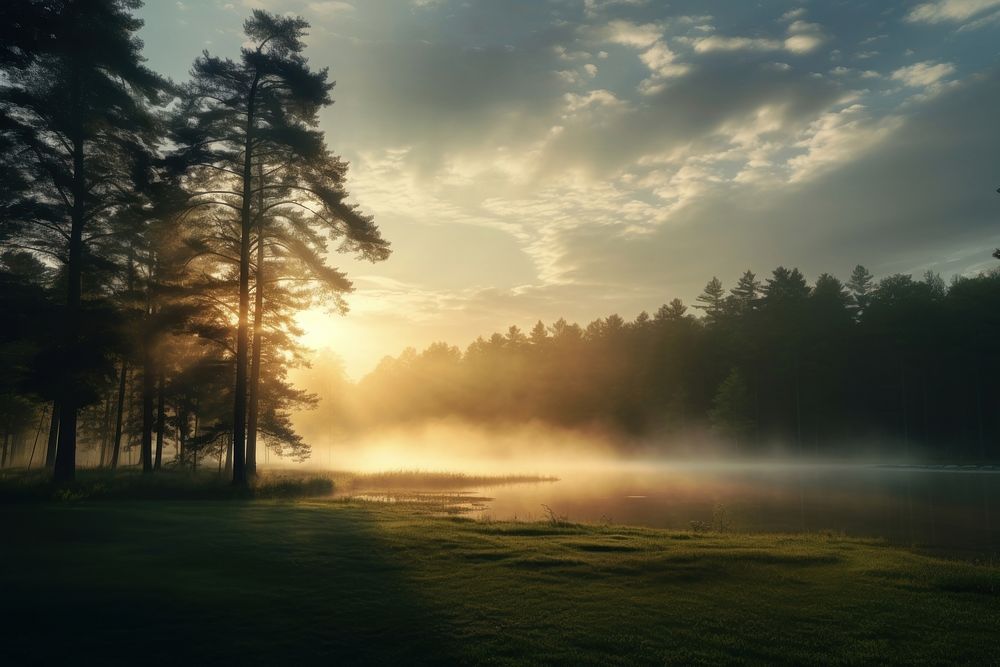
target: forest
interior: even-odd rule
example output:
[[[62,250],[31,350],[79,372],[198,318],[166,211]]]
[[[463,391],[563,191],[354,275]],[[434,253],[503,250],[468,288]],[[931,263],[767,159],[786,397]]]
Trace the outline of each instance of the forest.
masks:
[[[246,44],[233,58],[204,52],[192,62],[189,81],[174,82],[145,67],[135,1],[52,2],[5,3],[0,13],[0,303],[7,324],[0,332],[0,465],[51,468],[57,480],[72,481],[80,447],[101,467],[215,467],[241,485],[254,476],[259,458],[309,459],[311,446],[293,426],[293,415],[316,407],[320,398],[292,384],[289,371],[309,363],[294,316],[310,306],[345,313],[352,282],[329,261],[339,252],[380,263],[391,251],[370,214],[348,202],[347,164],[327,146],[316,115],[333,101],[328,70],[311,66],[305,54],[306,20],[255,10],[243,26]],[[443,342],[388,358],[357,383],[340,382],[317,416],[342,435],[442,418],[488,425],[535,422],[562,428],[594,429],[668,453],[679,438],[704,433],[748,455],[780,448],[803,455],[837,456],[870,443],[943,461],[985,461],[997,458],[999,437],[996,340],[1000,337],[1000,272],[955,277],[948,285],[936,274],[875,276],[858,265],[845,282],[824,272],[811,285],[800,270],[780,267],[765,277],[746,270],[728,289],[714,277],[690,308],[677,299],[629,321],[615,314],[583,326],[562,320],[477,339],[465,351]]]
[[[317,398],[290,385],[287,370],[304,360],[293,315],[314,303],[342,312],[352,282],[328,262],[336,251],[376,262],[389,256],[389,248],[370,215],[346,201],[347,164],[331,151],[317,125],[317,113],[332,102],[328,70],[309,65],[303,40],[308,22],[255,9],[243,26],[246,42],[233,58],[204,52],[193,61],[188,82],[172,82],[144,65],[137,0],[50,0],[3,3],[0,12],[0,304],[6,323],[0,336],[0,423],[3,464],[51,467],[58,482],[74,480],[78,446],[98,448],[100,466],[139,465],[147,473],[165,466],[163,443],[170,433],[180,462],[193,468],[212,453],[239,486],[255,475],[258,450],[306,459],[310,447],[291,429],[290,413],[314,404]]]
[[[675,298],[650,315],[644,311],[629,322],[616,313],[583,326],[560,319],[547,326],[540,320],[529,332],[512,325],[506,333],[477,339],[464,351],[443,342],[386,359],[360,383],[360,401],[378,408],[362,412],[372,419],[402,423],[445,417],[496,424],[534,420],[560,427],[597,428],[636,441],[651,441],[660,453],[669,453],[677,436],[708,432],[746,455],[781,449],[784,453],[827,457],[854,454],[879,442],[883,452],[920,455],[939,461],[965,462],[995,460],[1000,454],[1000,422],[996,419],[1000,393],[992,380],[1000,370],[995,341],[1000,339],[1000,270],[953,280],[949,286],[931,270],[920,279],[898,273],[877,280],[860,264],[845,282],[823,273],[810,285],[800,270],[779,267],[763,280],[748,270],[727,290],[718,278],[712,278],[691,309]]]
[[[637,0],[150,0],[0,0],[0,665],[441,665],[1000,664],[1000,383],[1000,268],[992,233],[997,125],[981,119],[1000,97],[1000,0],[922,0],[918,3],[672,3]]]

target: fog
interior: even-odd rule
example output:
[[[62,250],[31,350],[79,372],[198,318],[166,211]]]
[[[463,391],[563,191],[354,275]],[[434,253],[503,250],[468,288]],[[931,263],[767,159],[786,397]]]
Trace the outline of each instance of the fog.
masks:
[[[472,424],[458,420],[434,420],[425,422],[377,429],[351,434],[332,425],[326,430],[311,423],[302,433],[313,449],[311,457],[300,465],[311,468],[365,471],[410,470],[486,473],[553,473],[559,470],[593,470],[611,466],[623,469],[668,466],[706,466],[759,465],[775,467],[826,464],[919,464],[924,461],[919,455],[903,453],[898,445],[865,441],[844,444],[838,455],[818,455],[812,451],[777,441],[753,453],[741,452],[737,445],[706,432],[691,431],[681,436],[629,438],[595,429],[558,428],[538,423],[505,426]],[[278,459],[282,465],[295,463]]]

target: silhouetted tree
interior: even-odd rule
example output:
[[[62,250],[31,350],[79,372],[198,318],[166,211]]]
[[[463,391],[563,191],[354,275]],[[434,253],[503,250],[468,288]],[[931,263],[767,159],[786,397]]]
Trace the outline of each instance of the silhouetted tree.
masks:
[[[700,305],[695,305],[695,308],[704,311],[707,322],[713,323],[721,316],[724,311],[725,293],[722,283],[717,277],[713,277],[707,284],[702,294],[698,296],[696,300]]]
[[[712,403],[712,407],[709,411],[709,417],[713,426],[720,432],[733,439],[738,446],[753,427],[751,400],[749,390],[743,378],[738,369],[733,369],[719,386]]]
[[[73,479],[76,457],[77,411],[86,404],[85,377],[87,370],[79,365],[90,356],[81,348],[85,268],[95,249],[92,244],[106,231],[105,225],[117,209],[130,203],[142,186],[156,134],[156,122],[146,105],[160,103],[165,81],[142,64],[141,43],[135,35],[143,23],[130,13],[140,4],[132,0],[90,0],[75,2],[14,3],[45,14],[45,38],[7,46],[7,60],[16,60],[18,66],[7,68],[0,84],[0,115],[15,128],[20,156],[31,184],[34,206],[17,235],[17,245],[52,257],[65,264],[65,314],[63,331],[64,389],[58,399],[60,415],[59,441],[55,465],[55,477],[63,482]]]
[[[863,266],[859,264],[855,266],[847,285],[853,299],[856,310],[860,313],[867,306],[874,282],[874,278],[870,272]]]
[[[221,219],[238,241],[238,317],[236,338],[233,437],[233,481],[241,485],[254,470],[256,414],[263,342],[265,287],[273,280],[298,277],[269,273],[279,265],[267,262],[267,249],[281,248],[284,260],[297,261],[334,294],[351,289],[344,275],[325,265],[325,237],[339,240],[341,249],[375,260],[386,258],[389,249],[371,220],[344,202],[346,165],[326,150],[320,133],[314,129],[318,109],[330,103],[327,70],[312,71],[306,62],[302,38],[309,25],[300,18],[282,17],[257,9],[243,26],[250,44],[244,48],[238,61],[204,55],[195,62],[192,80],[172,135],[180,146],[174,165],[191,170],[185,178],[190,193],[188,211],[208,207],[236,214],[236,225]],[[251,280],[256,270],[254,317],[251,331],[250,312]],[[255,268],[250,256],[256,238],[257,255]]]

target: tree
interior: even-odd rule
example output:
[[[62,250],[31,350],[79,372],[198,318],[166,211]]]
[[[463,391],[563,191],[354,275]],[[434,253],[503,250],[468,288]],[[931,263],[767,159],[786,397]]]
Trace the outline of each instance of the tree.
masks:
[[[767,279],[763,292],[763,297],[767,306],[772,308],[780,306],[793,305],[801,302],[808,298],[810,291],[803,275],[797,268],[789,269],[780,266],[773,271],[772,277]]]
[[[938,457],[957,461],[970,454],[977,462],[995,456],[1000,419],[990,407],[1000,401],[1000,390],[989,380],[1000,374],[1000,355],[994,343],[1000,335],[1000,270],[958,279],[942,294],[937,280],[915,280],[910,276],[889,276],[872,290],[870,303],[860,318],[851,311],[852,297],[838,278],[822,273],[811,288],[799,270],[778,267],[752,311],[732,310],[712,325],[683,313],[683,304],[664,307],[654,323],[637,316],[631,324],[617,316],[595,319],[585,333],[562,318],[552,325],[542,355],[533,345],[515,346],[502,333],[472,343],[463,357],[439,342],[421,353],[412,350],[385,362],[361,383],[358,428],[437,418],[453,418],[485,423],[533,420],[562,427],[595,428],[628,436],[678,434],[707,425],[744,446],[752,437],[771,442],[791,441],[836,455],[848,452],[849,443],[877,438],[919,444]],[[654,438],[667,448],[670,438]]]
[[[739,312],[746,312],[754,309],[761,289],[761,284],[752,271],[748,270],[739,278],[736,286],[731,291],[731,296]]]
[[[852,296],[856,310],[860,314],[868,305],[874,281],[872,274],[863,266],[859,264],[855,266],[848,281],[847,286]]]
[[[192,170],[184,177],[190,193],[187,211],[209,207],[235,214],[236,257],[213,250],[238,265],[238,316],[236,336],[233,436],[234,447],[233,468],[234,483],[243,484],[253,472],[255,449],[246,436],[253,438],[255,415],[263,345],[264,289],[273,281],[287,277],[266,273],[268,248],[283,247],[284,258],[296,260],[335,293],[351,290],[344,275],[325,265],[325,236],[314,227],[322,225],[330,238],[340,239],[339,249],[375,261],[387,258],[389,250],[371,219],[344,202],[347,194],[343,186],[346,165],[326,150],[320,133],[315,129],[317,109],[331,103],[327,70],[311,71],[303,54],[303,37],[308,25],[302,18],[282,17],[257,9],[243,26],[251,45],[244,48],[238,61],[213,57],[206,53],[194,63],[192,80],[172,135],[181,147],[175,157],[175,167]],[[250,284],[256,272],[252,352],[251,357]],[[250,259],[256,236],[256,267]]]
[[[840,308],[846,308],[850,300],[850,295],[839,279],[827,273],[822,273],[817,279],[810,296],[815,300],[826,303],[832,304]]]
[[[724,311],[725,293],[722,283],[718,278],[714,276],[707,284],[702,294],[695,299],[699,304],[694,307],[703,310],[708,321],[713,323],[721,316]]]
[[[17,59],[20,66],[7,68],[0,89],[0,114],[16,133],[21,158],[32,188],[33,207],[17,237],[16,245],[65,263],[65,308],[62,349],[65,365],[59,405],[59,437],[54,476],[62,482],[73,480],[75,467],[77,414],[87,398],[84,385],[87,369],[80,366],[88,356],[81,347],[83,284],[94,253],[93,243],[106,233],[106,224],[118,208],[128,205],[147,178],[149,158],[157,137],[155,119],[147,106],[161,103],[166,82],[142,64],[141,43],[136,34],[143,23],[130,13],[139,6],[138,0],[92,0],[73,2],[50,2],[34,4],[45,16],[44,39],[6,49],[8,59]]]
[[[947,289],[943,278],[937,273],[931,270],[927,270],[923,275],[923,282],[929,287],[934,298],[940,299],[945,297]]]
[[[713,427],[723,434],[734,439],[737,445],[750,433],[753,427],[752,406],[749,389],[739,370],[734,367],[719,386],[713,399],[709,416]]]
[[[545,344],[549,339],[549,334],[543,322],[539,320],[532,329],[529,335],[529,340],[534,347],[538,348]]]
[[[674,298],[667,304],[661,306],[655,314],[654,319],[659,322],[680,320],[686,316],[687,308],[679,298]]]

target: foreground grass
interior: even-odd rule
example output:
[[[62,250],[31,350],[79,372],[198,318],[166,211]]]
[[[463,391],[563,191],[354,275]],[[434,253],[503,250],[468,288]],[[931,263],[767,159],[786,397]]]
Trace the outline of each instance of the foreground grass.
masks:
[[[0,549],[1,635],[5,664],[75,662],[313,664],[647,664],[745,661],[767,663],[996,663],[1000,658],[995,632],[1000,625],[1000,571],[996,567],[938,560],[872,542],[822,536],[753,536],[679,533],[636,528],[487,522],[438,517],[406,507],[327,501],[247,501],[23,504],[0,506],[5,541]]]
[[[49,472],[44,470],[28,472],[22,470],[6,471],[0,478],[0,502],[28,502],[102,500],[202,500],[300,498],[332,495],[336,484],[329,475],[296,471],[264,471],[247,487],[234,487],[229,477],[210,470],[195,472],[176,468],[164,469],[148,475],[136,469],[116,470],[91,468],[77,470],[75,482],[67,485],[54,483]]]

